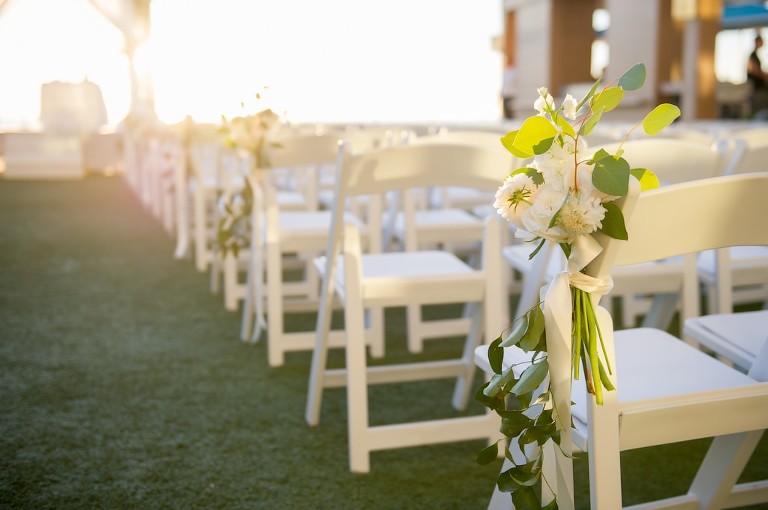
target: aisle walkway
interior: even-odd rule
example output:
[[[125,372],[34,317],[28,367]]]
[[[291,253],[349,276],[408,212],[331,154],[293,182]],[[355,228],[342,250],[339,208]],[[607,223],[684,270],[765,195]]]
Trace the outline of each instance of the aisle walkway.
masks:
[[[0,182],[0,473],[0,508],[223,508],[355,508],[484,508],[497,468],[475,465],[474,455],[482,445],[473,442],[374,454],[372,475],[352,476],[347,469],[344,393],[339,389],[328,392],[320,428],[309,428],[303,420],[309,357],[299,354],[289,357],[286,367],[268,370],[263,344],[250,347],[237,341],[239,315],[224,311],[221,299],[207,291],[207,276],[196,272],[191,261],[172,260],[173,242],[144,210],[120,178],[91,177],[79,182]],[[448,404],[451,384],[424,384],[425,406]],[[400,403],[413,397],[391,386],[392,399]]]

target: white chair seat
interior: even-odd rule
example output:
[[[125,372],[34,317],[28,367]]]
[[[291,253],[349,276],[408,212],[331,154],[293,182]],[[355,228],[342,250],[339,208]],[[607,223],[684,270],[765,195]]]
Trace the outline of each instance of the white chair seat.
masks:
[[[390,303],[401,303],[403,293],[409,293],[411,288],[423,297],[426,304],[451,303],[459,300],[468,301],[482,298],[484,281],[482,274],[473,269],[453,254],[441,251],[423,251],[421,252],[404,252],[373,254],[363,254],[362,259],[363,277],[366,283],[363,289],[363,298],[369,303],[384,306]],[[345,283],[344,276],[344,256],[339,256],[335,281],[340,296],[344,296]],[[322,275],[325,268],[325,257],[321,257],[316,260],[315,266]],[[456,291],[456,284],[464,284],[460,292]],[[425,293],[423,289],[432,286],[431,292]]]
[[[441,199],[445,200],[449,207],[457,208],[465,210],[470,210],[475,207],[493,203],[495,194],[469,188],[451,186],[445,188],[434,190],[430,199],[433,207],[444,207],[446,206]]]
[[[718,355],[726,358],[745,371],[750,369],[763,345],[768,341],[768,309],[759,311],[708,315],[690,319],[685,322],[684,333],[695,341],[712,350]]]

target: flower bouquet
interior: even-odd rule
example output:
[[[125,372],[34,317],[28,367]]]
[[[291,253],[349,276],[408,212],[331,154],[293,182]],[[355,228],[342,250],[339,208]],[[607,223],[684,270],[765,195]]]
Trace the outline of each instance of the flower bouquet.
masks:
[[[224,146],[236,150],[250,159],[251,173],[269,167],[265,149],[269,135],[279,123],[280,117],[270,109],[265,109],[251,115],[234,117],[230,121],[222,115],[222,124],[219,130]],[[243,189],[220,195],[217,202],[220,217],[217,227],[217,245],[224,256],[231,250],[236,257],[240,249],[248,246],[248,220],[251,214],[253,205],[253,189],[246,178]]]
[[[581,272],[600,250],[592,235],[596,232],[618,239],[628,239],[622,212],[614,201],[628,194],[630,178],[638,178],[642,190],[658,186],[658,179],[649,169],[633,168],[622,157],[621,144],[614,155],[602,150],[591,153],[584,138],[592,133],[603,114],[617,108],[625,91],[640,88],[645,80],[645,66],[637,63],[617,80],[600,88],[600,79],[579,102],[569,94],[558,107],[546,88],[540,88],[534,106],[538,113],[525,120],[519,130],[506,134],[500,141],[512,154],[528,163],[507,176],[497,192],[494,206],[503,217],[516,226],[516,236],[534,244],[530,258],[536,257],[546,241],[559,245],[568,261],[568,280],[571,296],[571,343],[570,362],[573,379],[584,377],[588,392],[601,404],[604,392],[614,390],[609,375],[613,370],[607,360],[591,294],[603,295],[610,290],[611,282],[602,282]],[[478,391],[477,399],[502,417],[501,431],[507,439],[505,453],[514,466],[500,475],[497,482],[500,490],[511,493],[516,508],[543,508],[534,487],[542,479],[540,450],[526,445],[542,446],[551,439],[559,446],[563,423],[558,417],[549,375],[544,314],[538,303],[514,322],[511,328],[489,345],[488,358],[494,374]],[[648,135],[654,135],[673,122],[680,114],[679,108],[670,104],[661,104],[651,111],[640,124]],[[503,350],[513,346],[530,356],[518,378],[513,371],[523,366],[502,367]],[[498,442],[480,452],[479,463],[489,463],[498,456]],[[556,498],[544,508],[557,508]],[[514,444],[519,449],[516,456],[509,449]],[[517,462],[521,453],[525,462]]]

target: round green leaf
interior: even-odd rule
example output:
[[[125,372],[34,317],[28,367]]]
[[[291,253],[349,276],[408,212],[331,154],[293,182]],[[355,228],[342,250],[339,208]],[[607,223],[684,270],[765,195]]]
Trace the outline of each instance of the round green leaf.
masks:
[[[586,136],[592,133],[594,129],[599,121],[602,115],[602,111],[598,111],[589,117],[582,125],[579,131],[580,134]]]
[[[476,458],[478,464],[485,465],[495,460],[498,456],[498,443],[496,442],[485,448],[479,452]]]
[[[680,116],[681,112],[677,106],[668,103],[664,103],[659,105],[646,115],[642,123],[645,133],[653,136],[669,125]]]
[[[591,110],[594,112],[605,112],[613,110],[619,104],[623,97],[624,93],[623,89],[619,87],[611,87],[605,89],[596,96],[594,98],[591,105]]]
[[[640,168],[630,169],[631,174],[636,177],[640,184],[641,191],[645,191],[649,189],[659,188],[660,184],[658,177],[651,171],[647,169]]]
[[[558,134],[557,130],[548,119],[541,116],[531,116],[523,123],[513,141],[513,146],[522,153],[529,154],[528,157],[545,152],[551,144],[551,139],[548,146],[545,141],[553,138]],[[547,146],[542,152],[543,145]]]
[[[625,90],[635,90],[640,88],[643,86],[646,76],[646,69],[643,63],[638,63],[633,66],[620,77],[618,82],[618,86]]]
[[[533,156],[533,152],[527,153],[523,152],[518,149],[514,144],[515,139],[519,131],[520,130],[516,130],[508,133],[501,138],[501,142],[504,147],[511,153],[515,156],[521,159],[525,159],[529,158]]]
[[[615,239],[622,240],[627,240],[628,236],[623,215],[620,208],[614,202],[609,202],[602,204],[606,211],[600,231],[606,235]]]
[[[625,196],[628,192],[628,188],[630,171],[628,162],[622,158],[616,158],[612,156],[608,156],[596,161],[592,176],[593,185],[600,191],[608,195],[615,196]]]

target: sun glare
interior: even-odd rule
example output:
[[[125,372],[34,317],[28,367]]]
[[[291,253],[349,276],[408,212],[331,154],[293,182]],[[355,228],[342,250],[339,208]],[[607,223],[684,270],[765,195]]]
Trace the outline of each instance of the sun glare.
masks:
[[[108,111],[110,122],[117,123],[127,112],[130,91],[126,56],[121,52],[123,45],[123,35],[88,4],[88,0],[10,0],[0,18],[0,67],[3,71],[3,78],[0,82],[0,125],[31,129],[39,128],[39,118],[41,85],[46,82],[57,81],[79,82],[87,78],[100,86]]]
[[[494,3],[465,0],[392,0],[385,2],[366,0],[326,0],[322,1],[286,0],[267,2],[220,0],[215,3],[178,0],[156,0],[153,4],[152,64],[157,111],[161,119],[175,122],[190,113],[196,120],[215,121],[223,114],[229,116],[240,113],[240,102],[252,102],[256,93],[268,90],[266,105],[295,121],[356,121],[368,122],[453,120],[489,120],[498,118],[498,91],[500,87],[501,57],[491,46],[491,38],[501,32],[500,9]]]

